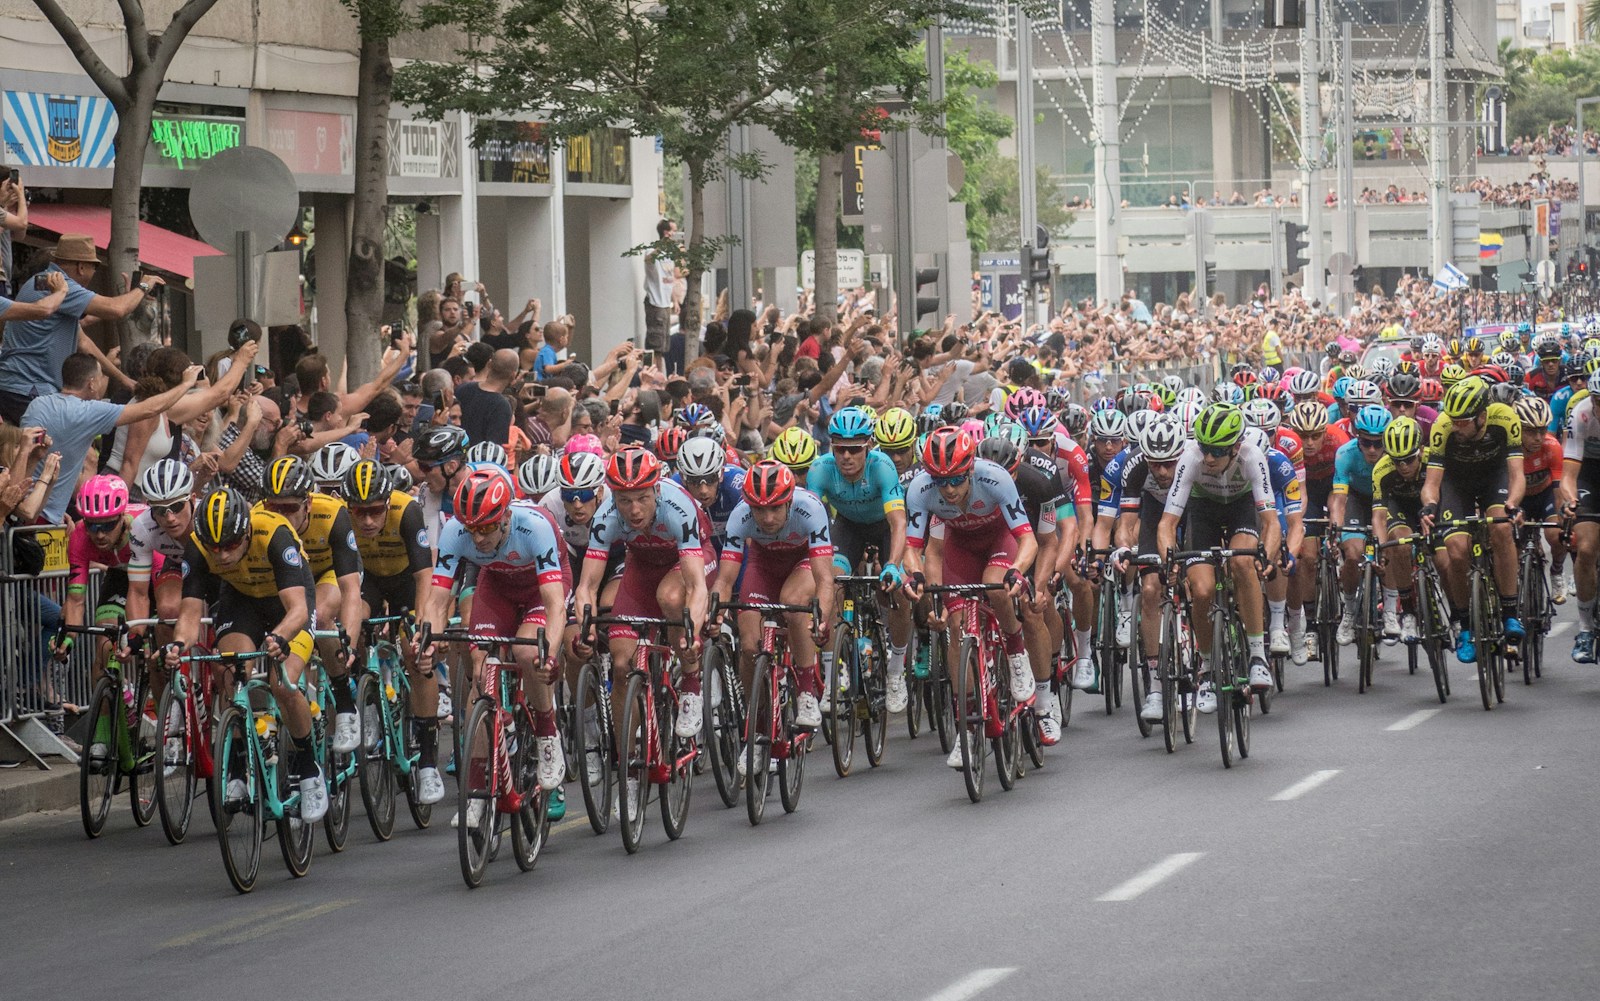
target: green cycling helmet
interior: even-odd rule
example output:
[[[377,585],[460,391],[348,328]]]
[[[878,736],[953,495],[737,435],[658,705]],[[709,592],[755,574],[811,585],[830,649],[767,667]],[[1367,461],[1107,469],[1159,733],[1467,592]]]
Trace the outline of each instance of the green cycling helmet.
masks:
[[[1233,446],[1241,439],[1245,426],[1245,419],[1239,407],[1233,404],[1220,402],[1208,405],[1200,413],[1195,424],[1195,439],[1202,447],[1225,448]]]

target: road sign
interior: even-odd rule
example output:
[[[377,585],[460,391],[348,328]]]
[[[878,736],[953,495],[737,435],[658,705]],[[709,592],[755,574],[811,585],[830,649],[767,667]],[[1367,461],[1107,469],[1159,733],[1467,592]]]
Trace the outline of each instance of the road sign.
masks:
[[[866,285],[865,255],[862,251],[851,249],[838,249],[836,253],[837,269],[836,288],[843,289],[859,287]],[[811,250],[802,252],[800,265],[802,286],[808,289],[815,289],[815,252]]]
[[[298,218],[299,200],[294,177],[282,160],[266,149],[242,145],[216,154],[198,171],[189,196],[190,217],[203,240],[216,249],[231,254],[238,251],[238,233],[248,233],[256,254],[268,251],[283,242]]]

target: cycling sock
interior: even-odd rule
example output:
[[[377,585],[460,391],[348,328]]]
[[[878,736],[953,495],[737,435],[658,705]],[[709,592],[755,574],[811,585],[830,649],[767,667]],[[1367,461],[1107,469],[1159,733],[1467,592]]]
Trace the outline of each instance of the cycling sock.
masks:
[[[412,717],[415,728],[419,745],[419,767],[426,768],[437,767],[437,745],[438,731],[437,718]]]
[[[800,692],[815,694],[818,690],[818,671],[814,664],[796,667],[797,684]]]
[[[1305,613],[1304,606],[1298,606],[1288,610],[1287,615],[1287,620],[1288,628],[1293,632],[1303,632],[1305,624]]]
[[[1356,612],[1358,592],[1355,590],[1344,592],[1343,597],[1343,614],[1349,617],[1353,618]]]
[[[896,647],[891,644],[888,660],[888,670],[891,677],[900,675],[904,672],[907,650],[905,646]]]
[[[682,675],[678,688],[681,695],[693,694],[698,695],[702,693],[702,674],[698,671]]]
[[[1284,628],[1287,608],[1287,600],[1275,601],[1269,600],[1270,620],[1271,628],[1275,630]]]
[[[1411,613],[1415,613],[1415,601],[1416,597],[1415,586],[1396,591],[1398,606],[1401,612]]]
[[[316,774],[317,767],[310,734],[303,737],[291,737],[291,744],[294,751],[292,765],[294,774],[299,778],[307,778]]]
[[[1015,633],[1009,634],[1004,637],[1004,644],[1007,655],[1013,655],[1025,653],[1025,644],[1022,630],[1018,629]]]
[[[348,675],[336,677],[330,675],[329,680],[335,706],[337,714],[356,713],[356,706]]]
[[[1597,599],[1591,599],[1585,602],[1580,601],[1578,607],[1580,622],[1581,631],[1593,631]]]
[[[1501,617],[1505,619],[1515,618],[1518,614],[1518,598],[1514,595],[1510,596],[1502,595],[1499,598]]]
[[[822,670],[822,675],[831,690],[834,685],[834,654],[830,651],[824,651],[820,653],[820,659]],[[809,690],[803,686],[801,690]]]
[[[1247,634],[1247,645],[1250,656],[1253,659],[1259,658],[1265,660],[1265,652],[1264,635],[1260,633]]]
[[[1074,629],[1074,635],[1077,653],[1077,657],[1086,657],[1090,655],[1091,644],[1090,639],[1090,629]]]
[[[558,732],[555,710],[535,710],[533,714],[533,729],[535,737],[547,737],[556,736]]]
[[[1398,590],[1386,587],[1382,591],[1382,599],[1385,610],[1396,613],[1398,612]]]

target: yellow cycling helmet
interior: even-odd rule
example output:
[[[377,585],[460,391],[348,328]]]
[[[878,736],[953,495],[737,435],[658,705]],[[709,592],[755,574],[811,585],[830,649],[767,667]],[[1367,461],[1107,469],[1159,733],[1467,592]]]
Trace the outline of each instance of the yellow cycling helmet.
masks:
[[[1420,425],[1414,418],[1402,417],[1392,421],[1384,434],[1383,441],[1387,454],[1397,459],[1408,458],[1422,450],[1422,443]]]
[[[908,411],[898,406],[885,411],[877,420],[874,435],[881,447],[896,450],[914,446],[916,439],[916,427],[915,420]]]
[[[815,440],[807,431],[798,427],[791,427],[784,430],[773,443],[770,450],[770,458],[775,459],[796,472],[806,471],[817,458],[818,450]]]
[[[1481,378],[1473,376],[1462,380],[1451,387],[1444,396],[1442,403],[1444,413],[1453,420],[1461,420],[1474,418],[1487,407],[1489,400],[1489,389],[1487,383]]]
[[[1456,364],[1448,364],[1443,367],[1440,374],[1439,381],[1446,390],[1468,376],[1467,370],[1463,366]]]

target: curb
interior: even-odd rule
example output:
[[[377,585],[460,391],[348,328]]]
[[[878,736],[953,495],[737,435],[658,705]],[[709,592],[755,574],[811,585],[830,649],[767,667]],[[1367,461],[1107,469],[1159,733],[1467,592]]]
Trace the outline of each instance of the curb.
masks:
[[[0,773],[0,823],[33,813],[50,810],[63,810],[75,807],[78,800],[78,770],[60,761],[48,771],[39,770],[27,763]]]

